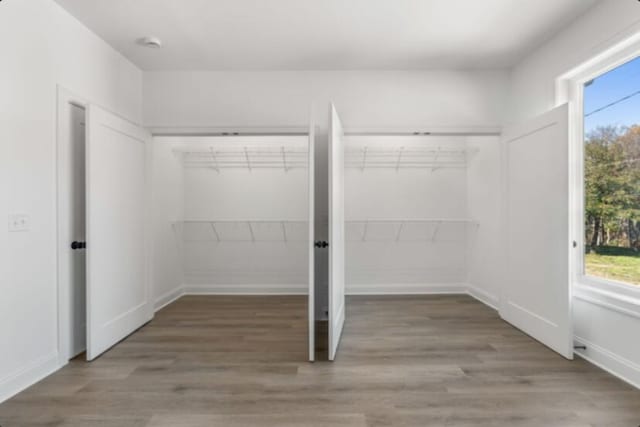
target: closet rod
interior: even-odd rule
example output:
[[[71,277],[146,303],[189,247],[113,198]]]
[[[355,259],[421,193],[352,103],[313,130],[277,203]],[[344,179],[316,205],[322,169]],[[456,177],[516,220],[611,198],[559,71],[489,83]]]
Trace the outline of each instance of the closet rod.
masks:
[[[232,220],[182,220],[174,221],[174,223],[197,224],[231,224],[235,223],[244,224],[252,223],[255,224],[277,224],[286,223],[284,224],[293,223],[306,223],[309,221],[303,220],[277,219],[267,220],[241,219],[236,219]]]
[[[211,136],[222,136],[226,137],[233,136],[309,136],[309,126],[283,126],[261,127],[204,126],[156,126],[152,125],[147,127],[153,136],[169,136],[167,137],[198,136],[204,137]]]
[[[242,164],[246,167],[247,164],[246,159],[224,160],[219,158],[215,160],[212,158],[209,159],[203,158],[199,159],[185,159],[183,163],[200,164],[206,164],[213,163],[217,165],[231,164],[235,165]],[[276,164],[283,168],[283,159],[265,160],[256,160],[256,156],[251,156],[251,165],[268,164]],[[307,162],[300,160],[295,160],[287,159],[286,164],[306,164]]]
[[[210,146],[208,150],[184,150],[176,149],[174,152],[196,157],[201,157],[205,158],[209,156],[212,151],[221,159],[225,157],[235,157],[243,155],[245,151],[237,150],[227,150],[221,149]],[[279,158],[282,154],[282,148],[275,149],[272,151],[263,151],[253,150],[248,147],[248,151],[253,155],[268,157]],[[309,152],[305,150],[296,151],[284,149],[287,155],[306,156]]]
[[[396,155],[402,147],[404,153],[418,156],[441,155],[464,155],[469,151],[466,147],[457,149],[453,148],[443,148],[444,144],[434,146],[432,148],[418,147],[409,147],[405,146],[394,148],[373,148],[367,145],[363,145],[360,149],[347,149],[345,154],[362,155],[366,148],[371,155]]]
[[[409,219],[387,218],[375,219],[348,219],[344,222],[349,223],[440,223],[438,222],[447,223],[478,223],[475,220],[467,218],[417,218]]]
[[[411,128],[405,127],[401,128],[389,127],[360,127],[346,128],[344,132],[346,136],[500,136],[502,133],[502,127],[498,126],[418,126]]]

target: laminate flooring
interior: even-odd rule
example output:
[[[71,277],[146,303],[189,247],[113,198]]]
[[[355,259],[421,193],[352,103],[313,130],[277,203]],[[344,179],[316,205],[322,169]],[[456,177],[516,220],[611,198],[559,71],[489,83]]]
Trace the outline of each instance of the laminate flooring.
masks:
[[[92,363],[74,360],[57,372],[0,405],[0,427],[80,426],[84,427],[317,426],[425,426],[638,427],[640,423],[640,391],[579,358],[569,362],[500,319],[496,312],[467,296],[419,296],[349,297],[342,341],[336,362],[307,362],[307,329],[306,296],[185,296],[158,312],[152,321]]]

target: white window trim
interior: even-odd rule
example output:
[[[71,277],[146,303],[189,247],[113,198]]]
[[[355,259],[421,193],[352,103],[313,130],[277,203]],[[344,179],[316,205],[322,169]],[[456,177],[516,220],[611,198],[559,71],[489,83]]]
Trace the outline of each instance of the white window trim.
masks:
[[[570,102],[569,122],[570,136],[570,176],[572,191],[571,211],[572,227],[571,233],[577,245],[577,249],[572,257],[572,282],[575,297],[629,315],[640,318],[640,286],[625,283],[592,276],[588,276],[584,274],[584,184],[584,105],[583,100],[584,84],[640,56],[640,31],[560,77],[556,81],[556,100],[558,105]]]

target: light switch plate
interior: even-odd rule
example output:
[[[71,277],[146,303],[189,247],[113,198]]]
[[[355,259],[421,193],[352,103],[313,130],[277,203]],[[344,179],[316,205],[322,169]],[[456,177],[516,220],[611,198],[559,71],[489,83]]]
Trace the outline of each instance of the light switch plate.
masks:
[[[25,214],[14,214],[10,215],[9,214],[8,227],[9,232],[19,232],[28,231],[30,227],[30,217]]]

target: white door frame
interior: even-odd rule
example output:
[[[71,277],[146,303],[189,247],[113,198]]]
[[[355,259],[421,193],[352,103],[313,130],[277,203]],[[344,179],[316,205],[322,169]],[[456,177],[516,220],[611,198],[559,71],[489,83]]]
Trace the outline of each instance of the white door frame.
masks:
[[[69,181],[70,167],[66,154],[70,144],[70,129],[68,125],[68,106],[73,105],[83,108],[86,114],[89,103],[82,97],[75,94],[59,85],[57,89],[56,172],[56,231],[55,250],[57,266],[58,328],[58,361],[61,366],[67,364],[71,356],[70,352],[71,332],[71,317],[70,313],[72,309],[70,302],[71,290],[71,278],[70,271],[66,266],[68,262],[68,258],[65,254],[70,242],[63,239],[67,226],[64,220],[69,217],[70,213],[67,194],[62,188],[62,184]]]
[[[308,312],[308,330],[309,362],[315,362],[315,249],[315,163],[315,124],[313,116],[314,111],[311,105],[310,112],[308,152],[308,188],[307,192],[308,198],[307,205],[309,210],[308,215],[308,234],[309,238],[308,247],[309,252],[308,271],[308,304],[307,308]]]

